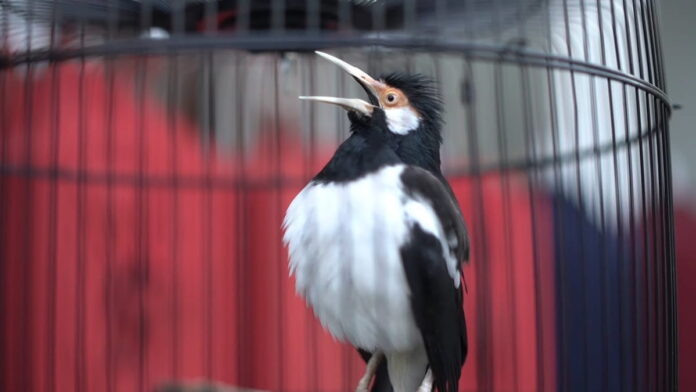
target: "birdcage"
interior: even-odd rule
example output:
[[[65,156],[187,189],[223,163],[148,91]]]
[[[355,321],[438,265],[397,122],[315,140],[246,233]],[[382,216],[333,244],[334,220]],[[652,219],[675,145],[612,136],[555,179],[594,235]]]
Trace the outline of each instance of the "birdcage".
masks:
[[[460,382],[462,391],[664,391],[676,389],[676,334],[674,250],[668,122],[671,108],[665,90],[656,2],[652,0],[225,0],[217,1],[171,0],[1,0],[0,5],[1,68],[0,83],[0,388],[5,391],[183,391],[187,390],[352,391],[365,366],[353,348],[331,339],[293,290],[280,228],[287,204],[349,134],[345,112],[298,101],[297,95],[360,96],[365,93],[337,68],[315,57],[313,50],[325,50],[376,75],[391,71],[416,72],[436,78],[446,107],[442,167],[458,199],[471,233],[471,263],[464,268],[470,349]]]

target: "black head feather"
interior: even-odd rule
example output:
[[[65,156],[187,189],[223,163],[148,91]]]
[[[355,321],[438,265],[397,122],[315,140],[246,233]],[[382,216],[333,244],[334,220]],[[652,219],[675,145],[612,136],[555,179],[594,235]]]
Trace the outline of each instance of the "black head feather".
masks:
[[[419,166],[441,177],[440,164],[440,148],[442,141],[441,131],[442,127],[443,103],[436,84],[431,78],[418,74],[392,73],[381,77],[382,81],[392,87],[400,89],[407,97],[410,103],[421,116],[421,121],[418,129],[403,135],[394,134],[388,131],[383,111],[377,108],[372,116],[365,116],[350,110],[348,115],[351,125],[351,132],[358,140],[362,137],[367,137],[374,143],[381,143],[395,152],[399,159],[406,164]]]
[[[436,136],[439,143],[443,141],[440,133],[442,126],[443,102],[439,92],[438,86],[434,80],[421,74],[410,74],[397,72],[382,76],[381,78],[387,85],[401,90],[407,97],[410,103],[418,112],[422,117],[423,122],[421,127],[422,131],[431,132]]]
[[[405,163],[418,166],[430,171],[436,175],[440,175],[440,146],[442,142],[442,128],[443,102],[435,81],[421,74],[392,73],[382,77],[383,81],[390,86],[401,90],[406,96],[411,104],[422,117],[419,128],[405,135],[393,136],[399,140],[396,150],[398,155]]]

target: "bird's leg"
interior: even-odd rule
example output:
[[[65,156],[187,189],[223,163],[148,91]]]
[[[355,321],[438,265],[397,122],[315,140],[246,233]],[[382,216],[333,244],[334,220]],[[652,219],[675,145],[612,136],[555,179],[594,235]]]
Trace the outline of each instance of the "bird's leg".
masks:
[[[422,383],[418,389],[417,392],[432,392],[433,378],[432,372],[429,368],[426,373]]]
[[[360,380],[356,388],[356,392],[368,392],[370,383],[375,374],[378,367],[382,359],[383,355],[381,352],[375,352],[370,358],[367,363],[365,372],[363,376]]]

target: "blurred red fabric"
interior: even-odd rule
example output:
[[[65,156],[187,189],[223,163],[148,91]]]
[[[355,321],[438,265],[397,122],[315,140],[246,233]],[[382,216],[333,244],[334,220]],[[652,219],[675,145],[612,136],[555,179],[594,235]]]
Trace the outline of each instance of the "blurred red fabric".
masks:
[[[11,71],[3,72],[0,122],[2,171],[0,178],[0,242],[3,318],[0,389],[7,391],[114,391],[151,390],[169,381],[207,379],[268,390],[301,391],[351,391],[364,368],[354,349],[333,341],[294,292],[294,283],[288,276],[286,251],[281,245],[280,224],[286,207],[307,179],[329,158],[334,146],[317,146],[318,156],[310,163],[297,131],[285,123],[279,140],[271,131],[260,130],[261,138],[243,157],[206,155],[198,139],[199,130],[182,116],[170,113],[147,92],[139,95],[133,67],[118,68],[112,84],[99,63],[70,63],[34,73],[31,79]],[[498,389],[542,390],[535,377],[541,373],[545,390],[555,390],[554,298],[551,211],[543,195],[534,195],[534,212],[523,175],[510,175],[510,209],[506,213],[501,176],[492,173],[473,183],[471,179],[451,180],[473,235],[472,263],[465,270],[469,293],[464,297],[469,329],[470,352],[461,383],[463,390]],[[539,281],[535,281],[533,237],[538,239]],[[543,293],[538,307],[534,300],[535,286]],[[543,328],[545,341],[536,343],[537,329]],[[532,211],[537,230],[532,230]]]
[[[679,368],[679,388],[683,391],[696,390],[696,374],[693,370],[696,366],[696,337],[692,333],[696,328],[696,314],[693,310],[692,300],[696,297],[696,244],[693,237],[696,232],[696,214],[689,206],[676,204],[674,213],[676,245],[676,261],[678,325]]]

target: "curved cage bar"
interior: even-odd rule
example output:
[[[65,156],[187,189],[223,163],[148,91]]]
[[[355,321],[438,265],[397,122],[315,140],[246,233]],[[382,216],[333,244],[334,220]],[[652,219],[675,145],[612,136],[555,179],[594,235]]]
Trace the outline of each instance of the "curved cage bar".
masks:
[[[666,94],[656,5],[654,0],[230,0],[212,1],[176,0],[0,0],[0,389],[8,391],[340,391],[353,390],[365,366],[355,350],[332,339],[301,300],[289,275],[280,224],[288,204],[348,135],[348,118],[337,109],[299,102],[297,95],[365,96],[363,91],[337,67],[317,59],[313,50],[327,51],[375,75],[396,71],[425,74],[437,80],[446,107],[442,164],[467,221],[472,241],[471,264],[464,266],[469,353],[459,385],[463,391],[664,391],[677,389],[674,232],[668,123],[672,107]]]

